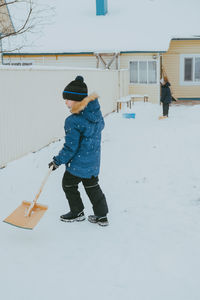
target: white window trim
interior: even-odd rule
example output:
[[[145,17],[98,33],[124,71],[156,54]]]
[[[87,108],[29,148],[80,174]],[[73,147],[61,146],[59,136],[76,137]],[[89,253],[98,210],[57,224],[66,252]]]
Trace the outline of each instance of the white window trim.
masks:
[[[184,62],[185,58],[193,58],[193,65],[196,57],[200,58],[200,54],[180,54],[180,85],[183,86],[198,86],[200,85],[200,81],[185,81],[184,78]],[[193,67],[193,76],[195,71],[194,69],[194,65]]]
[[[159,82],[158,78],[159,73],[158,72],[159,68],[158,68],[159,66],[158,59],[142,58],[134,58],[129,60],[129,84],[130,86],[141,85],[141,86],[148,85],[157,85]],[[151,61],[156,62],[157,69],[156,67],[157,81],[154,83],[148,83],[150,82],[144,83],[134,83],[130,82],[130,62],[138,62],[139,65],[139,62],[147,62],[147,81],[148,79],[148,62],[153,62]],[[139,67],[138,69],[138,80],[139,78]]]

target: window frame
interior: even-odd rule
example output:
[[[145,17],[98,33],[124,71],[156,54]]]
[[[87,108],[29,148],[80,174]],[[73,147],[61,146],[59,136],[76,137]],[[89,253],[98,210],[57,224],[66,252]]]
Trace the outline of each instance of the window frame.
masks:
[[[180,54],[180,85],[183,86],[199,86],[200,84],[200,80],[198,81],[196,81],[194,80],[195,76],[195,58],[200,58],[200,54]],[[185,81],[185,59],[192,59],[192,80],[190,81]]]
[[[137,62],[138,66],[137,70],[138,74],[137,73],[138,80],[138,82],[140,77],[139,74],[139,63],[142,62],[146,62],[147,64],[147,83],[143,83],[139,82],[137,83],[131,82],[131,75],[129,81],[129,85],[157,85],[158,83],[158,61],[157,59],[149,58],[149,59],[147,58],[143,59],[138,58],[134,58],[129,61],[129,76],[131,72],[131,62]],[[149,62],[155,62],[156,64],[156,82],[154,83],[150,83],[149,80]]]

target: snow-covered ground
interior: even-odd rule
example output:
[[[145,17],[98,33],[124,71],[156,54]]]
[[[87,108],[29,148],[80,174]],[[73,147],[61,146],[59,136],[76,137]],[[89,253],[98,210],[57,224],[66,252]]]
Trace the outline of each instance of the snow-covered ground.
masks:
[[[0,290],[1,300],[53,300],[57,299],[136,300],[200,300],[199,282],[200,270],[200,124],[200,105],[192,106],[171,106],[169,119],[159,121],[158,117],[161,113],[161,106],[148,103],[135,103],[131,111],[136,113],[136,119],[123,119],[121,114],[114,113],[105,118],[106,125],[103,135],[100,181],[102,188],[106,195],[110,211],[109,216],[110,226],[104,228],[86,221],[79,223],[61,223],[58,217],[69,210],[61,185],[64,166],[52,173],[39,199],[40,203],[49,205],[49,209],[33,231],[20,229],[0,222]],[[6,168],[0,170],[1,194],[1,220],[8,216],[23,200],[32,200],[37,192],[41,182],[47,171],[47,165],[62,146],[63,140],[49,146],[40,151],[8,164]],[[86,215],[92,213],[91,206],[81,185]]]

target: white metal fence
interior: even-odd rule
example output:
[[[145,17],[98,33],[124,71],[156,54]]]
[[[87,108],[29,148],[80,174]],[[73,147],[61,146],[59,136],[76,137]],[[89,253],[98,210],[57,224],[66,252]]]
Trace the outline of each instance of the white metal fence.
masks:
[[[66,107],[62,98],[62,92],[65,86],[78,75],[82,75],[89,89],[89,93],[94,91],[100,95],[99,99],[103,115],[110,113],[116,108],[116,99],[123,94],[128,93],[128,85],[125,89],[126,82],[122,80],[128,71],[123,71],[122,76],[118,73],[122,71],[90,69],[78,69],[43,67],[34,67],[30,68],[24,67],[5,67],[1,66],[0,69],[0,167],[6,165],[8,162],[18,158],[30,152],[36,151],[56,140],[64,135],[63,127],[65,118],[69,112]]]

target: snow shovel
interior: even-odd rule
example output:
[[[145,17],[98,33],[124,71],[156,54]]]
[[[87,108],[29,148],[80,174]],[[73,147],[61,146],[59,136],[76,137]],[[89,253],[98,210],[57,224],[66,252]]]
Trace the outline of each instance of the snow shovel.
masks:
[[[8,216],[4,221],[5,222],[12,225],[22,228],[27,229],[33,229],[37,224],[48,208],[47,206],[40,204],[36,203],[39,197],[48,178],[51,172],[52,172],[53,166],[49,169],[49,170],[44,180],[43,181],[38,193],[37,194],[35,198],[32,202],[24,201],[23,201],[21,205]]]

